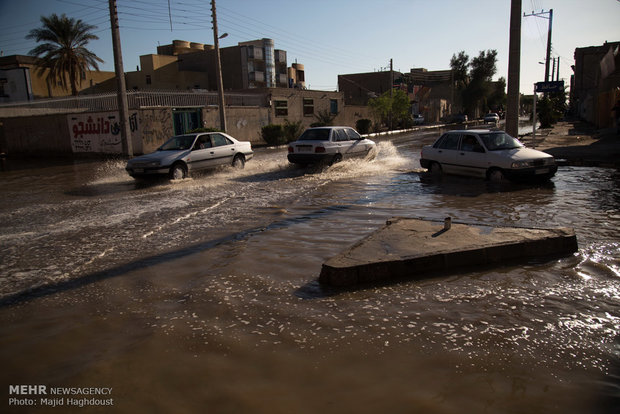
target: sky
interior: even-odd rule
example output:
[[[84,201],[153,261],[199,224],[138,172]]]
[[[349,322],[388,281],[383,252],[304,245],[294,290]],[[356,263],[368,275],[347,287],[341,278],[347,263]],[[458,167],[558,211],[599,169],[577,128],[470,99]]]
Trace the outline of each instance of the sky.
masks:
[[[425,68],[429,70],[448,70],[453,55],[463,51],[472,59],[482,51],[497,50],[497,72],[493,79],[507,78],[510,16],[510,0],[302,0],[294,2],[287,0],[217,0],[218,31],[229,35],[220,41],[220,47],[236,46],[240,42],[264,38],[273,38],[276,48],[287,51],[288,65],[297,62],[305,66],[307,88],[317,90],[337,90],[337,75],[388,70],[392,58],[394,70],[405,73],[414,68]],[[124,69],[129,72],[137,69],[140,55],[155,54],[157,46],[171,43],[176,39],[213,45],[210,0],[117,0]],[[552,30],[552,58],[560,58],[560,79],[569,85],[575,48],[602,45],[606,41],[620,41],[620,0],[522,0],[522,13],[529,14],[553,11]],[[30,30],[41,26],[39,17],[62,13],[98,27],[92,31],[100,38],[88,44],[88,48],[105,61],[99,69],[114,71],[108,0],[0,0],[0,50],[3,55],[25,55],[36,46],[35,41],[24,39]],[[531,95],[535,81],[544,81],[549,12],[538,16],[522,17],[520,92]]]

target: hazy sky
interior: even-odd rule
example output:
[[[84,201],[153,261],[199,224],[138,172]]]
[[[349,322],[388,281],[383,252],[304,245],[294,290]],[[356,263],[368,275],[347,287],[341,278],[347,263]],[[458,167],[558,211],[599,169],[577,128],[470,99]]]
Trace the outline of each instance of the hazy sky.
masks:
[[[452,55],[464,50],[472,59],[483,50],[498,50],[497,74],[493,78],[507,77],[509,34],[510,0],[313,0],[309,1],[263,0],[217,0],[219,34],[228,33],[228,37],[220,41],[220,47],[234,46],[239,42],[264,38],[274,39],[276,48],[286,50],[289,66],[296,61],[305,66],[308,89],[337,90],[337,74],[370,72],[389,68],[389,60],[393,59],[394,70],[404,72],[420,67],[435,71],[448,69]],[[139,63],[139,55],[156,53],[157,44],[170,44],[174,39],[213,44],[209,0],[117,0],[125,71],[133,71]],[[552,57],[560,57],[560,78],[569,83],[575,48],[600,45],[607,41],[620,41],[620,0],[522,0],[522,11],[527,13],[553,10],[552,39]],[[94,32],[100,39],[89,44],[90,49],[105,61],[101,70],[114,71],[107,0],[0,0],[0,49],[4,55],[26,54],[35,46],[35,42],[24,39],[28,31],[40,25],[39,16],[54,13],[67,15],[97,26]],[[548,19],[540,17],[524,17],[522,21],[521,66],[520,91],[531,94],[534,82],[544,80],[544,61],[546,53]]]

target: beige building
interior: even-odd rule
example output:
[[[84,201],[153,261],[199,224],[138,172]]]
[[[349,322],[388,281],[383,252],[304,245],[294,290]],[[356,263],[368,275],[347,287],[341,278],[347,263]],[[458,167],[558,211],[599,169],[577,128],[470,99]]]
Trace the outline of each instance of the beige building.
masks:
[[[46,80],[48,71],[46,68],[42,73],[36,64],[37,58],[31,56],[15,55],[0,57],[0,70],[5,72],[19,70],[23,73],[23,78],[20,79],[20,85],[16,85],[12,86],[7,83],[3,88],[3,93],[5,98],[4,102],[11,102],[23,100],[24,94],[17,94],[17,99],[12,99],[11,92],[26,88],[30,89],[30,95],[32,99],[36,99],[60,97],[71,95],[70,87],[67,91],[57,82],[50,84]],[[115,72],[97,71],[89,71],[78,81],[78,92],[83,93],[96,93],[108,91],[115,87],[114,79],[115,77]],[[6,77],[0,77],[0,79],[6,79]]]

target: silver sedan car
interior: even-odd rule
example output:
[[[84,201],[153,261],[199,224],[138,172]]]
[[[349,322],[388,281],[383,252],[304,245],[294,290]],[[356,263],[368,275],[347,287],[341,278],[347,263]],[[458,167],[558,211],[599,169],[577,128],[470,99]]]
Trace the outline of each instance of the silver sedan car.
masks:
[[[243,168],[246,161],[254,157],[250,142],[237,140],[231,136],[221,132],[210,132],[208,133],[191,133],[172,137],[156,150],[155,152],[137,157],[129,160],[126,166],[126,170],[133,178],[141,178],[157,176],[167,176],[171,179],[177,180],[187,177],[192,171],[196,171],[213,168],[222,165],[231,165],[237,168]]]

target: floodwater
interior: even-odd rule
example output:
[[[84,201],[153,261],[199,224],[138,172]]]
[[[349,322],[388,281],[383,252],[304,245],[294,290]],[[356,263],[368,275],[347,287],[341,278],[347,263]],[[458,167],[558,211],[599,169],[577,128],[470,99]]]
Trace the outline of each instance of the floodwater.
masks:
[[[179,182],[136,183],[125,174],[123,161],[16,166],[0,174],[0,352],[3,412],[34,412],[237,413],[613,413],[620,402],[620,174],[612,169],[561,167],[551,183],[536,186],[494,185],[481,180],[453,177],[432,180],[419,170],[419,147],[434,137],[405,136],[379,142],[379,156],[372,162],[343,162],[323,170],[307,170],[287,165],[285,149],[260,149],[242,172],[224,168]],[[323,262],[377,228],[392,216],[440,219],[450,215],[455,221],[475,224],[544,227],[569,226],[576,230],[580,250],[571,257],[488,269],[465,269],[460,273],[345,291],[326,290],[316,282]],[[34,407],[9,405],[9,386],[22,384],[61,387],[111,388],[106,407],[69,405],[67,398],[55,409],[36,395]]]

